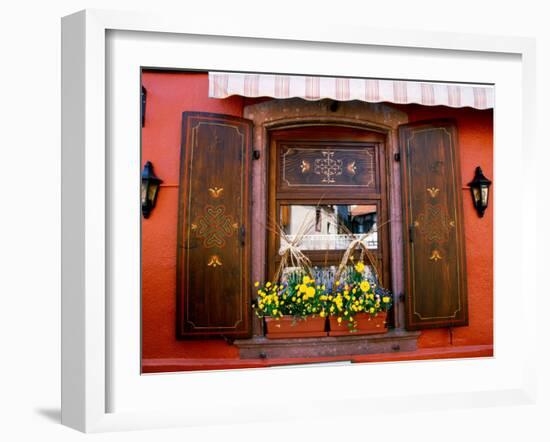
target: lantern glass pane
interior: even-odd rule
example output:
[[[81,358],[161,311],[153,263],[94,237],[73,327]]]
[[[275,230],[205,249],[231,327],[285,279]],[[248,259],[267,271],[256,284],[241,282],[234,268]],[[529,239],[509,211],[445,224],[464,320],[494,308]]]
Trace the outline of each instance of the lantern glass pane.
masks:
[[[481,198],[480,192],[479,188],[475,187],[472,187],[472,192],[474,200],[476,207],[478,206]]]
[[[483,186],[481,189],[481,204],[483,207],[487,207],[488,203],[488,195],[489,191],[488,186]]]
[[[143,206],[145,204],[147,200],[148,188],[148,183],[146,180],[142,180],[141,187],[141,202]]]
[[[151,204],[154,205],[155,203],[156,198],[159,186],[159,184],[155,182],[150,182],[148,188],[148,198]]]

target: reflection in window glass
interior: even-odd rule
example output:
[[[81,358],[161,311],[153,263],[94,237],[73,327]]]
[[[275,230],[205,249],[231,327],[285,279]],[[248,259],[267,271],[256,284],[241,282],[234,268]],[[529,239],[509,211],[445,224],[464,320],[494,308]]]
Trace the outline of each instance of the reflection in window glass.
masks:
[[[334,279],[338,269],[338,265],[328,265],[324,266],[312,266],[312,275],[316,282],[321,285],[325,285],[328,291],[332,291],[334,283]],[[374,269],[370,265],[366,264],[363,276],[373,283],[378,283]],[[283,270],[281,281],[283,283],[287,282],[288,277],[291,273],[303,270],[297,267],[288,267]],[[347,266],[342,272],[340,276],[340,281],[344,282],[348,280],[348,275],[352,270],[352,266]]]
[[[294,241],[298,234],[298,240],[297,244],[301,250],[345,250],[352,241],[361,237],[369,249],[378,249],[377,224],[378,218],[377,205],[285,205],[281,207],[280,224],[289,241]],[[284,247],[285,243],[280,245]]]

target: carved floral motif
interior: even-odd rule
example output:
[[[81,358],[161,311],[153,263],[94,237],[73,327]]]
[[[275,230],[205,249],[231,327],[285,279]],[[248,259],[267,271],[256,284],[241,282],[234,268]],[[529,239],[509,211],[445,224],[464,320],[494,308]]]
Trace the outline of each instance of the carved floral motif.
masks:
[[[204,214],[198,218],[192,226],[196,225],[195,231],[198,238],[204,238],[203,244],[205,248],[218,247],[223,248],[226,242],[225,238],[231,236],[235,228],[236,223],[234,223],[231,217],[225,213],[226,209],[224,205],[213,206],[207,205],[204,210]]]
[[[454,221],[449,219],[446,213],[442,211],[440,205],[427,205],[425,211],[421,214],[418,217],[414,224],[422,235],[425,236],[428,241],[437,242],[442,242],[448,238],[448,234],[451,228],[454,227]]]
[[[208,261],[207,266],[212,267],[222,266],[223,265],[218,255],[212,255],[209,259],[209,263]]]
[[[211,187],[213,188],[209,188],[208,190],[211,196],[216,199],[220,197],[224,189],[223,188],[215,187]]]
[[[322,154],[324,158],[320,159],[316,159],[314,163],[314,173],[318,175],[323,176],[322,182],[329,184],[335,182],[334,177],[342,174],[342,160],[334,160],[334,151],[323,151]]]

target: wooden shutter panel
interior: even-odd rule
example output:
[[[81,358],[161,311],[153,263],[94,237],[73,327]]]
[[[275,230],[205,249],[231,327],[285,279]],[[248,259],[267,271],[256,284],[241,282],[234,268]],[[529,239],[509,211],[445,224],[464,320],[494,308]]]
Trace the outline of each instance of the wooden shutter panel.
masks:
[[[403,204],[406,295],[406,310],[407,328],[412,330],[428,328],[468,325],[467,295],[462,206],[461,173],[455,124],[448,121],[432,121],[401,126],[399,132],[402,168],[402,198]]]
[[[250,242],[249,238],[251,153],[252,123],[248,120],[225,115],[193,112],[184,112],[183,117],[178,229],[177,301],[179,337],[223,335],[234,337],[245,337],[250,335],[251,312],[249,296],[250,278]]]

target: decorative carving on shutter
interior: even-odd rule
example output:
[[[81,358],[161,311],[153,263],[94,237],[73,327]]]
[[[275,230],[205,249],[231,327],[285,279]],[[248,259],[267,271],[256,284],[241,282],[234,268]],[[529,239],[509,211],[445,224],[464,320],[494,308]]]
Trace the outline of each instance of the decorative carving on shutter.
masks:
[[[416,329],[468,325],[468,315],[461,186],[462,181],[455,124],[449,121],[433,121],[400,126],[399,131],[402,170],[402,193],[405,242],[404,243],[406,291],[406,309],[407,329]]]
[[[252,124],[249,120],[224,115],[194,112],[183,112],[178,229],[177,297],[177,323],[178,337],[221,335],[235,337],[245,337],[250,335],[250,242],[245,234],[249,231],[250,207],[251,144]]]

